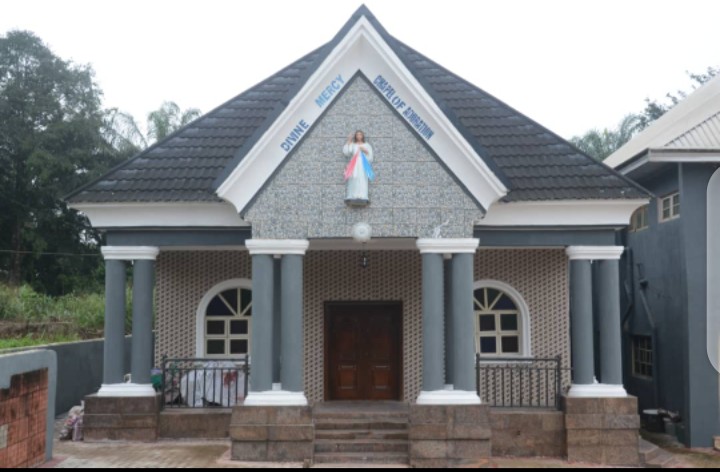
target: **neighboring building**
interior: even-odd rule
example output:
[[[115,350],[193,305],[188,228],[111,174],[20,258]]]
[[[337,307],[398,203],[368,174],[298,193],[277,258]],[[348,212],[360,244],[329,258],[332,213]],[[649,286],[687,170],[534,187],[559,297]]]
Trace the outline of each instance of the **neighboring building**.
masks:
[[[631,393],[638,396],[641,408],[660,408],[680,413],[683,421],[678,426],[681,439],[688,445],[706,447],[713,444],[713,436],[720,434],[718,370],[718,335],[720,331],[720,268],[718,261],[720,246],[720,175],[716,172],[720,163],[720,78],[715,78],[697,90],[608,158],[606,162],[656,195],[649,205],[641,208],[634,214],[626,238],[628,249],[624,266],[625,273],[624,329],[626,334],[625,357],[625,383]]]
[[[338,400],[394,400],[416,405],[466,405],[484,412],[476,387],[476,351],[488,362],[501,357],[523,360],[560,356],[566,373],[541,386],[539,378],[485,381],[500,389],[519,406],[556,397],[555,381],[573,397],[618,399],[598,404],[596,413],[630,415],[629,436],[638,438],[622,385],[620,316],[617,232],[626,226],[631,214],[650,199],[648,193],[631,181],[585,155],[553,133],[389,35],[369,11],[363,6],[330,42],[200,118],[74,194],[68,200],[106,234],[107,291],[105,382],[98,396],[152,395],[147,371],[163,357],[219,359],[251,355],[250,391],[243,408],[317,405]],[[134,261],[133,382],[123,385],[120,365],[126,261]],[[568,456],[617,463],[637,463],[637,450],[626,441],[629,453],[604,455],[602,444]],[[602,384],[595,383],[592,290],[600,294],[597,305],[601,329]],[[526,433],[535,435],[538,447],[517,446],[524,453],[542,452],[541,442],[566,427],[562,421]],[[371,147],[365,159],[344,147],[356,130],[363,130]],[[155,292],[156,352],[150,352],[153,276],[158,280]],[[273,453],[235,445],[236,458]],[[474,431],[471,440],[487,440],[487,433]],[[568,374],[572,353],[574,374],[571,388]],[[366,182],[370,165],[375,178]],[[369,203],[361,194],[368,185]],[[591,260],[599,269],[591,275]]]

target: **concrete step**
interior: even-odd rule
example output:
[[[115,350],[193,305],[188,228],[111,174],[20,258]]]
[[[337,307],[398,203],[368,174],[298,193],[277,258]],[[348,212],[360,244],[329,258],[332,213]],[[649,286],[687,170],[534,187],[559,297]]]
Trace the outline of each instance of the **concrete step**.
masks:
[[[314,444],[314,449],[316,454],[335,453],[366,453],[374,455],[380,453],[403,453],[407,456],[409,447],[407,440],[316,440]]]
[[[343,420],[352,419],[407,419],[409,415],[408,412],[397,411],[377,412],[366,412],[350,410],[347,411],[333,410],[332,411],[318,412],[314,412],[313,417],[318,420],[328,420],[339,419]]]
[[[671,468],[673,465],[673,455],[654,444],[640,438],[640,446],[639,450],[640,452],[641,464],[646,468]]]
[[[405,430],[409,427],[407,418],[403,419],[399,418],[388,419],[382,418],[372,419],[374,418],[352,419],[323,419],[315,418],[315,426],[316,430]]]
[[[320,453],[316,453],[313,461],[317,464],[409,464],[409,458],[407,453]]]
[[[657,457],[649,461],[644,461],[644,467],[647,468],[659,469],[666,468],[673,468],[675,467],[673,455],[663,450]]]
[[[408,440],[409,434],[407,428],[396,430],[372,430],[356,429],[344,430],[338,429],[316,430],[315,436],[316,440],[351,440],[364,439],[387,440]]]

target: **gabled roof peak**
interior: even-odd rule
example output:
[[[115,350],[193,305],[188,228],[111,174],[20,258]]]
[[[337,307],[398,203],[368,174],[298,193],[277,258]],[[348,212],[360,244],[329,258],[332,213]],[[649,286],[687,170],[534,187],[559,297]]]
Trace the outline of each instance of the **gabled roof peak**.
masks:
[[[601,200],[645,198],[648,194],[644,190],[584,155],[564,140],[482,90],[452,73],[390,35],[364,3],[353,14],[331,41],[116,168],[96,181],[76,191],[68,199],[74,203],[157,202],[215,202],[222,201],[215,191],[227,178],[230,171],[241,164],[266,133],[270,133],[280,117],[295,101],[304,100],[310,111],[323,91],[341,72],[343,80],[351,78],[358,67],[351,59],[339,64],[329,82],[321,83],[302,100],[298,96],[308,82],[316,82],[318,70],[330,56],[343,56],[337,45],[365,45],[357,51],[376,51],[374,64],[365,63],[364,73],[371,82],[396,76],[394,91],[405,97],[418,98],[427,111],[420,114],[426,122],[435,120],[436,138],[452,136],[455,148],[434,149],[439,156],[476,155],[476,160],[465,159],[464,164],[475,169],[452,169],[454,173],[470,180],[469,188],[480,184],[479,172],[495,180],[495,197],[507,189],[503,202],[563,200]],[[288,123],[290,133],[298,123]],[[360,52],[357,57],[367,59],[366,52]],[[269,147],[279,148],[277,141]],[[282,131],[277,136],[284,139]]]

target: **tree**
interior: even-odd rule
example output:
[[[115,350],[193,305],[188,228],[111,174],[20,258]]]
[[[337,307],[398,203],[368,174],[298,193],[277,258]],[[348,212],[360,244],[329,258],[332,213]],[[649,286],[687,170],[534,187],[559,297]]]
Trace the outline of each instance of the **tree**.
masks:
[[[104,127],[104,135],[109,144],[120,154],[130,157],[135,154],[148,147],[148,141],[133,116],[128,113],[120,111],[117,107],[106,111]]]
[[[190,108],[182,111],[176,103],[171,101],[165,101],[159,109],[148,114],[148,140],[153,141],[160,141],[178,129],[186,125],[201,115],[201,111],[195,108]]]
[[[200,116],[200,109],[190,108],[183,110],[173,101],[166,101],[156,110],[149,113],[147,117],[147,134],[143,133],[138,123],[133,116],[116,108],[107,111],[105,136],[108,141],[120,154],[132,156],[155,142],[163,139]]]
[[[595,129],[590,130],[580,137],[573,137],[570,141],[574,144],[582,151],[596,159],[602,161],[630,140],[640,129],[640,115],[630,114],[625,116],[615,130],[610,130],[606,128],[602,131]]]
[[[675,94],[667,92],[666,97],[670,102],[662,102],[646,98],[646,105],[642,112],[625,116],[616,129],[612,130],[607,129],[601,130],[593,129],[580,136],[576,136],[570,139],[573,144],[587,154],[598,160],[602,161],[630,140],[636,134],[644,129],[685,98],[689,93],[679,90]],[[696,89],[720,73],[720,69],[708,67],[706,72],[698,74],[686,72],[692,82],[692,90]]]
[[[0,161],[0,249],[13,251],[0,253],[0,263],[11,285],[31,281],[37,288],[50,293],[58,293],[84,270],[99,265],[93,256],[69,259],[47,257],[40,253],[97,254],[96,237],[86,219],[67,207],[60,198],[118,162],[119,156],[102,134],[106,116],[101,107],[101,92],[94,82],[94,73],[90,66],[71,63],[58,58],[33,32],[12,31],[0,39]]]
[[[667,93],[664,97],[670,101],[664,103],[657,100],[652,100],[646,98],[646,105],[644,109],[640,114],[640,130],[644,129],[680,102],[687,97],[688,93],[679,89],[675,94],[671,93]],[[690,93],[720,73],[720,69],[711,67],[708,67],[705,73],[691,73],[687,70],[686,73],[691,80],[691,91]]]

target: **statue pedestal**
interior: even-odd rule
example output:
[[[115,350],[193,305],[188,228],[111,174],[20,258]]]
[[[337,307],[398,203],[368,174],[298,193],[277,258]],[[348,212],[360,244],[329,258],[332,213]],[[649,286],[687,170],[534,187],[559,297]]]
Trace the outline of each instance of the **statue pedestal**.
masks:
[[[347,205],[351,207],[365,207],[369,205],[370,204],[369,200],[359,199],[345,199],[346,206]]]

